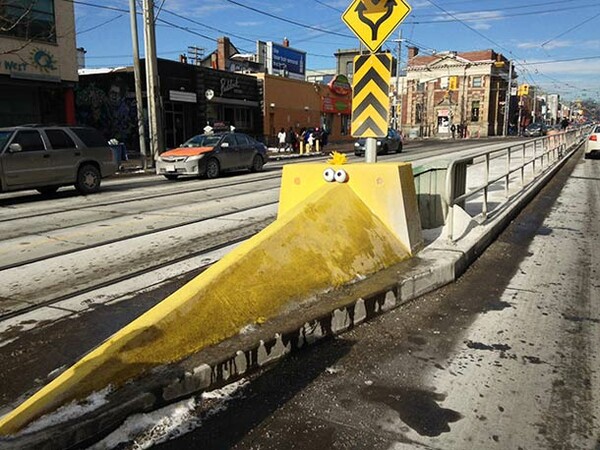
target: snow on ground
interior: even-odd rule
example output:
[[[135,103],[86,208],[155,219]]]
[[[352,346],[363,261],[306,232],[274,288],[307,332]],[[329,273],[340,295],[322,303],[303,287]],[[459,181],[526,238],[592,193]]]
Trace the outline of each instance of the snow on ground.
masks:
[[[214,391],[202,393],[200,397],[195,396],[152,412],[130,416],[121,427],[99,442],[93,445],[89,450],[105,450],[112,449],[118,446],[122,448],[142,450],[184,435],[202,426],[203,419],[226,409],[228,404],[232,399],[242,396],[244,388],[249,382],[245,379],[236,382]],[[210,401],[210,406],[207,411],[203,403]]]

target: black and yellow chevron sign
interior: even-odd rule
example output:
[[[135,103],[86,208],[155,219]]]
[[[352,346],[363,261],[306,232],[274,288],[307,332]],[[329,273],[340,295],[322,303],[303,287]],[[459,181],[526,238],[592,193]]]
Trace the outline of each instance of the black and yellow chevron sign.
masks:
[[[385,137],[387,134],[389,114],[389,87],[391,76],[392,55],[388,53],[362,55],[354,58],[353,92],[352,109],[352,122],[351,126],[352,136],[360,138],[377,137]]]

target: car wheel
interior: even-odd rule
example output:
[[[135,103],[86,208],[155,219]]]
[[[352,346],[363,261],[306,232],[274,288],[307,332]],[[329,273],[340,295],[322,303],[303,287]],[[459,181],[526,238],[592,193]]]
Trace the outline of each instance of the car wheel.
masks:
[[[166,174],[165,173],[164,177],[169,180],[176,180],[178,177],[178,175]]]
[[[388,150],[388,146],[387,145],[383,147],[382,152],[383,155],[387,155],[389,152]]]
[[[207,161],[206,166],[206,170],[205,175],[207,179],[213,179],[218,177],[220,173],[220,169],[219,162],[214,158],[212,158]]]
[[[264,166],[264,162],[263,158],[259,155],[255,155],[251,166],[250,169],[251,172],[258,172],[262,171]]]
[[[77,176],[77,180],[75,184],[76,189],[82,194],[86,195],[97,192],[99,190],[101,182],[101,175],[99,170],[95,166],[88,164],[86,164],[79,169]]]
[[[37,190],[41,195],[46,196],[50,196],[56,193],[59,188],[58,186],[53,186],[55,187],[48,187],[38,188]]]

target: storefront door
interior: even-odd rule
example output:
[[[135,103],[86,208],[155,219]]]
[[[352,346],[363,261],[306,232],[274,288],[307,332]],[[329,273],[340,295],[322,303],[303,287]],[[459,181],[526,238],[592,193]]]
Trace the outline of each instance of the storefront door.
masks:
[[[165,144],[167,148],[175,148],[181,145],[186,140],[186,134],[184,118],[183,105],[176,103],[165,104]]]

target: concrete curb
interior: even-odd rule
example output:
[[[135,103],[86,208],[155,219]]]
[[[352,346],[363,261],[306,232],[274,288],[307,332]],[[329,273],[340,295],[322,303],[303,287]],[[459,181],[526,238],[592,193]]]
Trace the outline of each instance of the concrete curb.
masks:
[[[488,223],[472,230],[467,239],[455,243],[433,244],[413,258],[339,290],[308,299],[296,308],[246,333],[241,334],[196,354],[179,363],[158,369],[142,379],[130,383],[107,396],[107,404],[76,419],[35,432],[0,438],[0,447],[8,449],[18,448],[37,449],[75,448],[85,446],[98,440],[115,429],[130,415],[157,409],[175,401],[206,390],[215,389],[277,362],[289,354],[313,344],[325,338],[340,334],[360,324],[454,281],[466,270],[581,146],[577,144],[561,161],[492,217]]]

